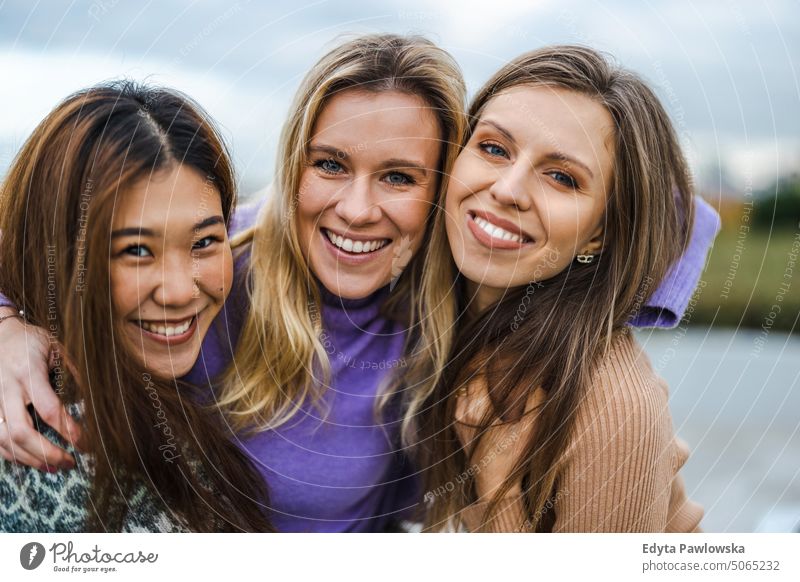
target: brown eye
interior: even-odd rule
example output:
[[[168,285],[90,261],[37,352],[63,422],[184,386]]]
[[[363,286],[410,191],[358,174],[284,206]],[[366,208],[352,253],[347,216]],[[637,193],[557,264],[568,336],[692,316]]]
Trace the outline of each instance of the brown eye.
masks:
[[[153,256],[149,249],[145,246],[141,245],[130,245],[123,250],[123,254],[125,254],[140,258],[151,256]]]
[[[202,239],[200,239],[195,243],[194,243],[192,248],[195,250],[199,250],[207,248],[216,242],[220,242],[218,238],[213,236],[209,236]]]

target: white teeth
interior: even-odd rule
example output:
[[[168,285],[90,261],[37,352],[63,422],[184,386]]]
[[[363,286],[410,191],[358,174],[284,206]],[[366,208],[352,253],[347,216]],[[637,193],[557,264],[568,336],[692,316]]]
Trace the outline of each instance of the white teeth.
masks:
[[[490,223],[486,220],[480,217],[474,216],[473,219],[476,224],[488,234],[494,238],[515,242],[522,242],[522,238],[518,235],[509,232],[497,226]]]
[[[325,232],[330,241],[336,246],[348,252],[355,253],[365,253],[372,252],[381,248],[390,242],[384,239],[380,240],[366,241],[355,241],[335,234],[325,229]]]
[[[138,323],[144,329],[150,332],[169,337],[185,333],[189,328],[194,318],[189,318],[179,325],[167,326],[159,325],[140,320]]]

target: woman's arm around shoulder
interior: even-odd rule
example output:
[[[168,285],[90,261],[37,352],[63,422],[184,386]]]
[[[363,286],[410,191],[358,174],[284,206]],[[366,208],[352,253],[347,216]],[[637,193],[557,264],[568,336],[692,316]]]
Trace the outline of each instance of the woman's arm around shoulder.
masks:
[[[576,415],[572,441],[564,458],[556,492],[554,531],[571,532],[663,532],[667,527],[675,470],[675,443],[665,383],[653,372],[647,357],[627,329],[616,337],[594,373]]]

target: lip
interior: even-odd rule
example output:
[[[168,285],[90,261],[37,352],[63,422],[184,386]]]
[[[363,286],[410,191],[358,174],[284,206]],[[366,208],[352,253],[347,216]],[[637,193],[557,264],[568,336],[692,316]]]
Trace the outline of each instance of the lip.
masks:
[[[321,227],[320,231],[329,231],[336,235],[356,241],[360,241],[364,242],[376,240],[393,240],[389,237],[381,236],[375,236],[357,235],[351,232],[347,231],[343,232],[333,228],[325,227]]]
[[[192,321],[188,329],[182,334],[168,337],[148,331],[133,321],[127,322],[133,326],[141,336],[159,344],[169,346],[174,346],[183,344],[191,340],[198,330],[199,326],[198,323],[200,315],[205,310],[202,310],[192,317]],[[181,319],[171,319],[158,320],[159,322],[170,323],[175,323],[185,321],[186,317]]]
[[[501,219],[490,213],[481,211],[468,211],[466,214],[466,220],[467,226],[477,241],[485,247],[495,250],[517,250],[534,243],[533,237],[522,231],[517,227],[505,220]],[[491,236],[475,223],[473,215],[480,217],[514,234],[529,239],[528,242],[519,242],[507,240],[500,240]]]
[[[371,262],[382,257],[386,250],[392,247],[392,239],[385,237],[371,237],[347,235],[333,229],[322,227],[317,231],[322,240],[323,244],[337,261],[347,265],[358,266]],[[327,230],[337,235],[348,238],[355,241],[369,241],[381,239],[389,240],[389,242],[378,250],[367,253],[350,253],[341,249],[332,243],[324,231]]]
[[[534,237],[521,229],[518,225],[510,221],[497,216],[487,211],[479,210],[470,210],[469,213],[473,215],[484,219],[504,229],[513,234],[520,236],[520,237],[529,239],[532,241]]]

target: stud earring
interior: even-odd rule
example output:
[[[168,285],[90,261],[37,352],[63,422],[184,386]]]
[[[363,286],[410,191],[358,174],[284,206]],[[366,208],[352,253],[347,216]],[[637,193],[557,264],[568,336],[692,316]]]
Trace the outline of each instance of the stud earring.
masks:
[[[583,264],[589,264],[593,262],[595,258],[595,255],[585,254],[580,254],[576,256],[576,261]]]

